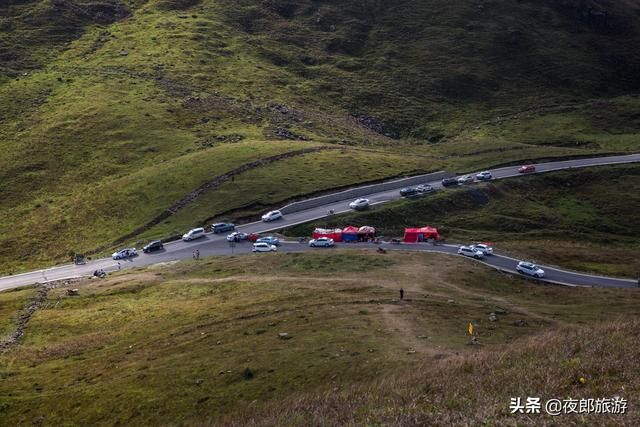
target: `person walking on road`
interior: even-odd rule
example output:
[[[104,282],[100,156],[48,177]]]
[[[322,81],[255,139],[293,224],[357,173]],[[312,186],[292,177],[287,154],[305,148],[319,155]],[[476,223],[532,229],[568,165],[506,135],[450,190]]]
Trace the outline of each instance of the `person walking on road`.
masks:
[[[404,298],[404,290],[402,287],[399,292],[400,292],[400,300],[403,300]]]
[[[118,270],[121,270],[121,266],[120,262],[117,262]]]
[[[196,250],[192,251],[192,257],[195,261],[196,258],[196,254],[195,251]]]
[[[196,250],[196,260],[199,260],[200,255],[200,251],[198,250]]]

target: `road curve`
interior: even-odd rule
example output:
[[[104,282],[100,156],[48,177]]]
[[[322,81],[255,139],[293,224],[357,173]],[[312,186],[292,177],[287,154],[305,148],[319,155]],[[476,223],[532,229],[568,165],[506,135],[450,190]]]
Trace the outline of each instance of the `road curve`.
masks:
[[[153,254],[143,254],[131,260],[117,262],[107,258],[95,260],[83,265],[64,265],[0,278],[0,291],[37,283],[90,275],[95,269],[103,269],[109,271],[169,262],[191,258],[194,250],[199,249],[201,256],[228,255],[235,253],[250,253],[250,244],[238,244],[235,248],[231,248],[223,235],[208,233],[204,238],[193,242],[185,242],[179,241],[167,243],[164,250]],[[247,233],[263,233],[325,217],[328,210],[333,209],[336,214],[349,211],[348,204],[350,199],[331,203],[318,207],[290,214],[281,220],[270,223],[256,222],[239,226],[237,230]],[[545,282],[574,286],[615,287],[629,288],[637,286],[637,280],[597,276],[575,272],[571,272],[548,266],[541,266],[546,272]],[[640,162],[640,153],[631,155],[591,158],[542,163],[536,164],[536,174],[568,169],[628,163]],[[457,247],[452,245],[440,245],[436,246],[419,244],[417,245],[384,245],[389,249],[432,251],[455,254]],[[514,273],[517,260],[497,254],[482,261],[487,265],[505,272]],[[399,190],[403,183],[399,181],[397,189],[365,195],[374,204],[400,199]],[[517,167],[505,167],[491,170],[495,180],[518,176]],[[306,245],[295,243],[284,243],[279,251],[288,252],[310,250]],[[354,245],[348,244],[339,247],[371,247],[371,245],[363,244]],[[440,182],[430,182],[436,189],[441,187]]]

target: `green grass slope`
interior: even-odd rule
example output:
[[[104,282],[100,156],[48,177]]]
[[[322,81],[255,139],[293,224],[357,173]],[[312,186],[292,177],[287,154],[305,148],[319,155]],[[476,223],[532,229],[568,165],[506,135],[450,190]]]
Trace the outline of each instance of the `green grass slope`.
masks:
[[[26,325],[24,339],[0,353],[0,422],[4,425],[34,424],[51,425],[195,425],[218,424],[227,417],[241,421],[248,411],[294,402],[288,411],[280,411],[283,423],[309,424],[307,417],[298,419],[299,397],[327,392],[342,400],[354,386],[374,391],[381,383],[392,396],[421,381],[415,392],[434,402],[416,413],[438,407],[435,416],[466,415],[500,384],[505,385],[486,409],[490,415],[507,405],[506,393],[543,392],[573,393],[576,374],[588,378],[588,391],[607,396],[623,383],[628,392],[618,394],[635,399],[635,363],[618,364],[618,345],[626,347],[629,362],[635,360],[635,346],[624,346],[624,333],[614,333],[598,354],[616,355],[609,366],[597,369],[587,340],[583,351],[567,342],[567,350],[553,350],[549,364],[539,362],[544,347],[531,351],[543,336],[530,344],[526,338],[563,328],[568,329],[557,337],[576,336],[575,327],[587,327],[594,323],[638,316],[640,294],[632,289],[580,289],[542,285],[499,273],[468,260],[436,254],[319,251],[315,253],[260,255],[204,259],[117,273],[104,280],[86,280],[53,288]],[[33,297],[33,288],[0,294],[2,332],[10,333],[22,301],[25,307]],[[373,401],[354,412],[337,405],[341,417],[382,417]],[[468,346],[467,323],[474,322],[482,346]],[[319,399],[313,410],[331,419],[334,406]],[[451,392],[440,392],[448,375],[451,382]],[[397,301],[400,286],[405,290],[405,301]],[[69,288],[79,288],[79,296],[68,296]],[[490,312],[497,312],[497,322],[487,320]],[[370,393],[356,393],[363,399],[375,399]],[[555,378],[546,389],[543,378]],[[397,411],[406,406],[390,401]],[[288,333],[290,339],[280,339],[279,333]],[[564,365],[571,369],[557,376]],[[269,412],[265,420],[279,417]],[[495,377],[486,373],[496,367]],[[604,336],[595,331],[591,338]]]
[[[140,227],[204,183],[243,164],[317,143],[358,149],[333,161],[342,186],[417,171],[430,171],[444,167],[463,170],[527,158],[554,157],[637,150],[639,69],[637,1],[578,0],[534,2],[402,1],[389,4],[379,1],[244,0],[240,1],[182,0],[22,0],[5,2],[0,7],[0,267],[4,274],[68,259],[69,252],[101,248]],[[260,189],[254,180],[263,170],[237,181],[235,194],[213,192],[172,223],[160,225],[153,236],[227,213],[226,206],[251,210],[336,185],[335,175],[320,174],[312,167],[296,171],[297,184],[276,192]],[[387,155],[394,160],[388,167],[381,160]],[[245,201],[237,194],[252,194],[258,194]]]

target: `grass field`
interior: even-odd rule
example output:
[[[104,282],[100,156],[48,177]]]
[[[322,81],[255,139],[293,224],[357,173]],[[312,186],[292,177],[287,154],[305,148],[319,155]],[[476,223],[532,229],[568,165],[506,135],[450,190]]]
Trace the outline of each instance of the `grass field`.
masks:
[[[378,206],[368,212],[339,215],[328,221],[317,221],[292,228],[286,232],[294,236],[310,235],[315,226],[371,225],[377,228],[380,234],[389,237],[401,237],[405,227],[430,225],[438,228],[443,237],[452,242],[492,241],[498,251],[510,253],[519,257],[582,271],[616,276],[640,277],[640,247],[638,240],[640,225],[637,209],[640,204],[636,189],[640,188],[640,167],[632,165],[566,171],[478,185],[472,187],[443,191],[416,201],[401,201]]]
[[[526,336],[535,336],[560,327],[571,327],[638,315],[639,294],[633,290],[579,289],[540,285],[494,271],[465,260],[435,254],[354,252],[324,253],[262,255],[259,262],[252,256],[215,258],[123,272],[105,279],[67,285],[81,289],[78,297],[67,296],[65,286],[50,291],[45,306],[29,321],[23,342],[0,355],[0,417],[4,423],[15,424],[41,422],[46,425],[75,424],[201,424],[269,404],[287,401],[304,393],[339,391],[415,375],[426,364],[439,368],[463,357],[486,359],[485,353],[526,344]],[[483,347],[468,347],[467,323],[473,322]],[[29,290],[0,294],[15,309],[18,299],[27,300]],[[8,308],[2,310],[3,324],[16,315]],[[500,309],[497,322],[487,321],[489,313]],[[397,300],[400,286],[405,289],[405,301]],[[288,333],[290,339],[280,339],[278,333]],[[516,326],[517,320],[524,320],[527,326]]]
[[[638,23],[631,19],[640,7],[630,0],[607,4],[607,25],[584,18],[587,5],[578,1],[479,5],[475,2],[405,1],[386,8],[381,1],[223,1],[157,0],[151,1],[25,0],[0,5],[0,266],[3,274],[68,260],[68,253],[102,248],[142,226],[198,186],[237,165],[306,144],[328,144],[359,149],[333,159],[336,176],[320,173],[301,159],[291,160],[280,168],[301,168],[274,172],[278,165],[253,172],[208,194],[169,223],[161,224],[147,235],[161,235],[234,209],[276,205],[291,197],[412,171],[444,168],[461,172],[518,160],[635,151],[638,145]],[[263,188],[251,180],[275,177]],[[287,179],[287,188],[275,189],[278,178]],[[325,164],[321,153],[316,164]]]

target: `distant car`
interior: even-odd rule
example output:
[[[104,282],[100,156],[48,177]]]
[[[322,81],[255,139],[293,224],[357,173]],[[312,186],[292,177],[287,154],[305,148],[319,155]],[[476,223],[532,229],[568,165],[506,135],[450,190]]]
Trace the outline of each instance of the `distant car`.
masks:
[[[531,173],[536,171],[536,169],[535,165],[523,165],[518,169],[518,173]]]
[[[273,236],[267,236],[259,238],[255,242],[257,243],[266,243],[270,245],[278,246],[281,244],[280,243],[279,239]]]
[[[258,243],[258,242],[253,244],[253,248],[252,251],[255,252],[275,252],[277,251],[277,247],[275,245],[271,245],[267,243],[263,242]]]
[[[462,185],[469,184],[474,182],[474,177],[471,175],[465,175],[459,178],[458,179],[458,183]]]
[[[420,193],[426,194],[430,193],[435,192],[435,189],[429,184],[421,184],[416,187],[416,190]]]
[[[517,264],[516,270],[521,273],[534,277],[539,278],[544,278],[545,272],[535,264],[531,262],[526,262],[522,261]]]
[[[441,181],[442,186],[445,187],[457,186],[458,184],[458,179],[454,177],[450,178],[446,178]]]
[[[476,179],[480,181],[487,181],[493,179],[492,173],[489,171],[482,171],[476,175]]]
[[[471,246],[473,249],[481,251],[485,255],[493,255],[493,249],[491,246],[484,244],[475,244]]]
[[[418,190],[414,187],[405,187],[400,190],[400,194],[402,197],[406,197],[414,195],[418,193]]]
[[[349,204],[349,208],[356,210],[363,210],[369,208],[370,204],[370,203],[369,199],[363,198],[359,198]]]
[[[253,233],[252,233],[247,236],[247,240],[251,242],[255,242],[260,238],[259,234]]]
[[[472,257],[476,259],[480,259],[484,258],[484,254],[482,251],[474,249],[473,247],[467,246],[462,246],[458,249],[457,254],[465,256]]]
[[[112,258],[115,260],[125,259],[134,257],[138,255],[136,249],[134,248],[126,248],[112,254]]]
[[[235,225],[231,223],[216,223],[211,226],[211,231],[216,234],[235,230]]]
[[[248,236],[246,233],[236,232],[232,232],[234,233],[228,234],[226,238],[228,242],[239,242],[245,240],[247,240]]]
[[[283,218],[283,216],[282,212],[278,210],[274,210],[269,212],[262,216],[262,221],[264,222],[268,222],[277,220]]]
[[[186,233],[182,236],[182,240],[186,242],[194,240],[201,238],[205,236],[205,229],[201,227],[197,228],[192,229]]]
[[[334,245],[334,240],[330,238],[326,237],[318,237],[320,238],[310,240],[309,242],[309,246],[312,247],[333,247]]]
[[[163,243],[159,240],[154,240],[156,241],[152,241],[142,248],[144,253],[148,253],[156,251],[163,249]]]

